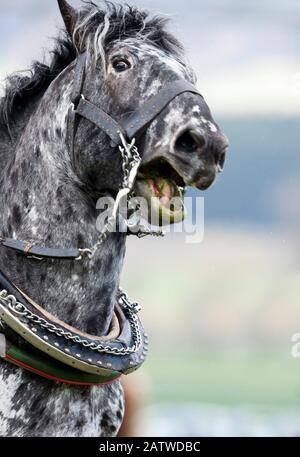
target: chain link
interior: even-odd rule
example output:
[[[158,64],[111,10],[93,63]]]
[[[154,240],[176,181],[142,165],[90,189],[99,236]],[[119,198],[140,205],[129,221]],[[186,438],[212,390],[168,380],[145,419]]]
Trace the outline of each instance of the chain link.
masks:
[[[79,249],[80,255],[76,260],[80,261],[85,258],[92,259],[101,245],[105,242],[112,228],[114,228],[117,220],[119,208],[122,198],[127,197],[132,194],[134,184],[141,161],[141,157],[135,144],[135,137],[129,144],[126,140],[122,133],[119,131],[120,138],[122,143],[119,147],[122,159],[123,182],[121,188],[117,195],[111,216],[107,218],[102,230],[95,244],[91,248]],[[155,231],[150,228],[145,226],[145,224],[139,224],[139,230],[136,235],[140,238],[148,235],[152,235],[157,237],[165,235],[161,230]]]
[[[121,154],[123,161],[122,165],[123,175],[123,188],[129,188],[131,192],[134,182],[137,173],[135,172],[133,177],[130,180],[130,174],[133,168],[137,165],[139,166],[141,162],[141,158],[138,151],[137,147],[135,145],[135,138],[130,142],[132,143],[127,143],[122,133],[120,133],[120,138],[123,146],[119,146],[119,150]]]
[[[135,138],[129,145],[125,139],[122,133],[119,133],[122,144],[119,148],[122,158],[123,184],[116,198],[115,204],[111,216],[107,218],[103,228],[95,244],[91,248],[83,249],[79,249],[80,255],[76,260],[81,260],[85,258],[92,259],[101,245],[105,242],[111,230],[115,226],[117,219],[119,207],[123,197],[127,196],[131,193],[135,180],[139,166],[141,162],[141,158],[135,145]]]
[[[22,316],[40,327],[45,329],[50,332],[80,345],[93,351],[114,355],[128,355],[138,352],[142,344],[142,336],[140,330],[137,314],[141,308],[137,303],[131,303],[126,293],[121,290],[118,293],[118,301],[120,305],[128,314],[128,319],[131,329],[133,337],[133,345],[130,347],[123,347],[121,348],[113,347],[99,343],[89,341],[62,328],[47,321],[43,318],[33,313],[23,304],[17,301],[16,297],[8,294],[6,290],[2,290],[0,293],[0,302],[7,304],[10,310],[16,314]]]

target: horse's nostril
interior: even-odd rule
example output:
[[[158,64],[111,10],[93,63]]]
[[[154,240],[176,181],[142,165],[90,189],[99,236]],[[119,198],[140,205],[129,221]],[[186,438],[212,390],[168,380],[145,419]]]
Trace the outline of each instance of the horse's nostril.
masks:
[[[223,170],[225,162],[226,154],[226,150],[224,150],[220,153],[219,158],[219,162],[218,164],[221,170]]]
[[[223,170],[226,156],[226,149],[223,148],[223,149],[216,148],[214,152],[214,157],[215,165],[217,165],[218,169],[219,173],[220,172]]]
[[[175,150],[182,151],[189,153],[191,153],[203,148],[205,146],[206,142],[204,137],[199,133],[195,130],[190,129],[192,130],[187,130],[180,134],[175,143]]]

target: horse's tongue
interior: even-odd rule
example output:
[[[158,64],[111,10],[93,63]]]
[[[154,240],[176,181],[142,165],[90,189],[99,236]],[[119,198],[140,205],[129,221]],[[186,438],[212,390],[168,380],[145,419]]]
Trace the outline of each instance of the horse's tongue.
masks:
[[[165,204],[162,202],[168,203],[174,195],[175,193],[175,184],[165,179],[161,178],[148,178],[147,181],[149,186],[152,190],[153,196],[157,197],[161,199],[161,204]]]
[[[150,178],[138,179],[135,186],[135,192],[137,196],[145,198],[148,208],[147,220],[154,225],[167,225],[180,222],[184,219],[185,214],[181,192],[174,182],[163,178],[159,177],[157,178]]]

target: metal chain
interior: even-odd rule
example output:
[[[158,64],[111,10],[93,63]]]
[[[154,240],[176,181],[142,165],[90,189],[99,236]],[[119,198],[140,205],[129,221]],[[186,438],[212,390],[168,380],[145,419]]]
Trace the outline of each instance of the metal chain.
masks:
[[[123,158],[123,162],[122,166],[124,175],[123,185],[125,188],[128,187],[130,188],[130,194],[134,196],[133,186],[135,178],[137,173],[137,169],[134,174],[130,180],[130,172],[137,164],[137,168],[141,164],[141,158],[138,151],[137,147],[135,145],[135,137],[130,144],[127,143],[123,135],[120,132],[120,136],[123,146],[119,146],[119,149]],[[137,236],[140,238],[150,235],[158,237],[166,236],[162,230],[154,230],[140,221],[138,222],[139,230]]]
[[[142,344],[142,338],[137,317],[137,314],[141,308],[137,303],[131,303],[126,293],[121,290],[118,293],[118,302],[128,314],[128,319],[131,329],[133,337],[133,345],[130,347],[123,347],[121,348],[113,347],[94,342],[89,341],[78,336],[69,331],[64,330],[63,328],[48,322],[48,321],[33,313],[23,304],[17,301],[16,297],[8,294],[6,290],[2,290],[0,293],[0,302],[7,304],[11,311],[30,321],[52,333],[54,333],[58,336],[74,342],[92,350],[101,353],[116,355],[127,355],[135,353],[139,350]]]
[[[107,218],[103,228],[95,244],[91,248],[79,249],[80,255],[76,260],[81,260],[85,258],[92,260],[100,246],[104,243],[110,233],[110,229],[114,227],[116,223],[118,215],[118,212],[122,198],[129,196],[132,192],[136,177],[141,161],[141,157],[135,144],[135,137],[129,144],[126,140],[123,134],[119,132],[122,145],[119,146],[119,150],[121,154],[122,160],[123,181],[122,186],[117,195],[111,216]],[[148,235],[152,235],[157,237],[165,235],[161,230],[155,231],[148,227],[141,225],[140,230],[136,235],[140,238]]]
[[[132,189],[137,172],[137,170],[135,171],[133,176],[131,178],[130,174],[132,170],[136,165],[139,166],[141,162],[141,158],[138,151],[137,147],[135,145],[135,137],[131,143],[127,143],[122,133],[120,133],[120,138],[123,146],[119,146],[119,150],[121,154],[123,161],[122,165],[123,175],[123,188],[130,188],[130,192]]]

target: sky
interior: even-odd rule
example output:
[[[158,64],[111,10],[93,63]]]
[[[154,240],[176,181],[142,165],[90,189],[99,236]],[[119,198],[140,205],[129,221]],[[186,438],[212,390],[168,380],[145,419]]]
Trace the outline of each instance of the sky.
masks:
[[[195,69],[198,76],[198,86],[215,115],[232,117],[253,115],[270,116],[291,116],[300,114],[300,2],[296,0],[271,0],[244,2],[237,0],[184,0],[133,0],[131,3],[157,13],[163,13],[171,18],[170,28],[185,44],[189,62]],[[59,14],[56,0],[11,0],[0,4],[0,76],[2,80],[10,72],[30,67],[31,60],[42,57],[51,46],[51,37],[55,36],[62,23]],[[80,0],[73,0],[72,4],[76,6],[80,5]]]

